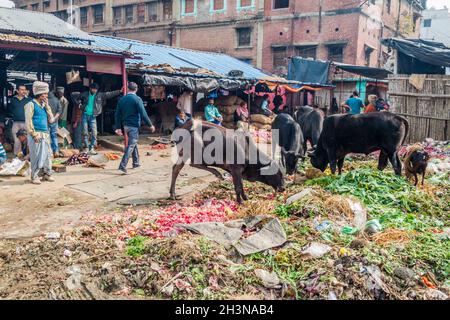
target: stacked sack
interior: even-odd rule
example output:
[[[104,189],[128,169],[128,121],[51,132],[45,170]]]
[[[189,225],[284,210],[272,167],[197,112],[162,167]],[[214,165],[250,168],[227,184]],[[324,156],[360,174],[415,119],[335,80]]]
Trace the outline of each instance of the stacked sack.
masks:
[[[261,114],[252,114],[251,116],[250,114],[251,122],[251,126],[255,128],[255,129],[262,130],[270,131],[271,130],[271,126],[274,119]]]
[[[236,110],[240,104],[243,100],[236,96],[222,96],[215,100],[215,104],[217,107],[223,118],[222,126],[229,129],[236,129],[237,125],[234,121],[234,114]]]

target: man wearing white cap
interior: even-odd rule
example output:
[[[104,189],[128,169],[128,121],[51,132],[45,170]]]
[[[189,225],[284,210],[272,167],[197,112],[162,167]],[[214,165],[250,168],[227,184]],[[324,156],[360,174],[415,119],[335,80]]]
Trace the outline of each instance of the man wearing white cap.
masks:
[[[31,182],[34,184],[42,184],[39,176],[41,173],[43,181],[48,181],[53,182],[51,166],[51,150],[48,123],[54,123],[54,118],[48,102],[49,85],[44,82],[35,81],[33,84],[33,89],[34,99],[25,105],[25,122],[28,135],[28,144],[30,152],[31,172]]]

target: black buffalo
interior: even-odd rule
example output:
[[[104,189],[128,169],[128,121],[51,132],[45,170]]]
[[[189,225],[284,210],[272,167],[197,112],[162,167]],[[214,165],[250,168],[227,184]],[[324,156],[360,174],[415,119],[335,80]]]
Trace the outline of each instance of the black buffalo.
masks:
[[[304,152],[303,148],[304,142],[302,131],[300,126],[290,115],[286,114],[279,114],[275,119],[272,125],[272,131],[278,130],[278,136],[279,140],[278,143],[281,148],[281,157],[283,165],[286,169],[286,173],[290,175],[296,171],[298,160],[304,156]]]
[[[322,132],[324,117],[320,111],[309,106],[302,106],[296,111],[295,115],[295,119],[300,126],[301,127],[304,139],[303,146],[303,152],[306,153],[307,149],[307,142],[309,141],[314,150],[317,145],[321,132]]]
[[[170,195],[172,199],[176,199],[175,190],[176,179],[187,161],[191,160],[191,166],[208,171],[222,179],[222,175],[214,167],[222,169],[230,173],[232,177],[238,203],[242,203],[242,199],[247,200],[243,186],[243,179],[253,182],[257,181],[271,186],[277,191],[284,191],[284,180],[282,172],[279,166],[268,156],[264,152],[259,151],[255,154],[257,147],[252,138],[248,133],[237,131],[230,135],[224,128],[207,122],[194,120],[189,120],[187,123],[175,131],[175,135],[181,129],[189,130],[190,147],[190,155],[183,154],[183,143],[182,138],[176,139],[179,161],[172,167],[172,177],[170,191]],[[195,160],[195,148],[199,148],[203,155],[206,148],[211,145],[214,141],[204,141],[205,133],[209,130],[215,130],[216,136],[220,137],[223,146],[222,155],[210,162],[202,156],[199,160]],[[233,156],[227,155],[225,148],[230,145],[234,145],[234,152]],[[199,135],[194,134],[198,129]]]
[[[373,113],[353,115],[333,115],[325,119],[323,129],[317,147],[314,152],[310,154],[311,158],[311,162],[314,167],[324,171],[329,163],[333,175],[336,171],[336,165],[341,174],[345,156],[350,153],[359,153],[368,154],[380,150],[378,169],[383,171],[390,160],[396,174],[401,176],[402,166],[397,153],[399,147],[405,142],[409,129],[408,121],[404,117],[387,112],[380,112],[378,113]]]

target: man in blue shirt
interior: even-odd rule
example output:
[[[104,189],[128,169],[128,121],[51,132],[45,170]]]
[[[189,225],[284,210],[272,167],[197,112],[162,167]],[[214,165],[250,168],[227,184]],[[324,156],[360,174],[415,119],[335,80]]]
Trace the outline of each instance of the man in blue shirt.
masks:
[[[142,119],[150,128],[150,132],[154,132],[155,128],[147,114],[142,100],[136,93],[138,89],[138,85],[131,81],[128,85],[129,93],[120,99],[115,114],[115,120],[116,134],[121,136],[124,135],[129,138],[126,146],[122,160],[120,164],[119,169],[122,173],[127,174],[126,166],[127,166],[130,156],[132,156],[133,164],[133,169],[140,167],[139,160],[138,146],[139,130]]]
[[[222,120],[223,122],[223,118],[222,116],[215,105],[214,104],[214,99],[209,98],[211,99],[208,100],[208,105],[205,107],[204,112],[205,117],[206,121],[219,125],[221,125]]]
[[[264,99],[261,105],[261,109],[264,115],[268,117],[272,116],[273,114],[273,113],[269,108],[269,95],[265,94],[263,98],[265,98]]]
[[[364,108],[364,104],[362,100],[359,97],[359,93],[356,91],[354,91],[352,97],[348,99],[345,103],[346,107],[347,105],[350,110],[349,111],[350,114],[360,114],[362,109]]]

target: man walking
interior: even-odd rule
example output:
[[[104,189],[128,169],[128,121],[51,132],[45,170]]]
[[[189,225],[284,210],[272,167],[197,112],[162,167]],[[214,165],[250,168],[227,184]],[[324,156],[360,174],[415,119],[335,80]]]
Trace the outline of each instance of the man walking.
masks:
[[[359,94],[358,91],[354,91],[352,97],[349,98],[345,103],[346,108],[349,109],[349,113],[352,114],[360,114],[362,109],[364,108],[364,104],[362,100],[359,98]]]
[[[119,100],[115,115],[116,134],[128,136],[128,142],[126,146],[122,160],[120,164],[119,169],[122,173],[127,174],[126,166],[127,166],[130,156],[132,156],[133,165],[133,169],[140,166],[139,161],[138,145],[139,129],[142,119],[150,128],[150,132],[154,132],[155,128],[152,123],[145,110],[142,99],[136,95],[138,88],[137,84],[131,81],[128,85],[129,93]],[[121,129],[123,125],[123,130]]]
[[[47,102],[49,90],[48,83],[36,81],[33,84],[34,99],[25,105],[25,119],[26,129],[28,133],[28,144],[30,153],[31,173],[31,182],[34,184],[41,184],[39,177],[42,170],[42,180],[53,182],[51,163],[51,153],[48,129],[49,131],[48,123],[53,123],[54,120],[51,108]]]
[[[31,99],[27,97],[27,90],[25,85],[17,85],[17,94],[13,97],[12,97],[8,106],[8,112],[12,117],[13,120],[12,133],[14,140],[14,155],[16,155],[20,152],[21,144],[16,135],[19,130],[26,128],[25,123],[25,110],[24,108],[27,103],[31,101]]]
[[[58,99],[53,92],[49,92],[48,97],[48,104],[50,107],[52,111],[52,113],[54,117],[54,122],[49,124],[51,147],[53,154],[54,158],[58,158],[59,156],[58,133],[58,123],[60,116],[62,113],[62,107]]]
[[[88,92],[85,92],[80,95],[80,98],[82,102],[83,116],[82,120],[83,126],[83,136],[85,147],[85,152],[89,152],[89,154],[93,155],[98,154],[94,151],[97,144],[97,126],[96,117],[102,113],[103,106],[105,102],[109,99],[117,96],[121,94],[122,90],[118,90],[110,92],[98,92],[99,87],[97,83],[92,83]],[[90,141],[88,140],[90,135]]]

